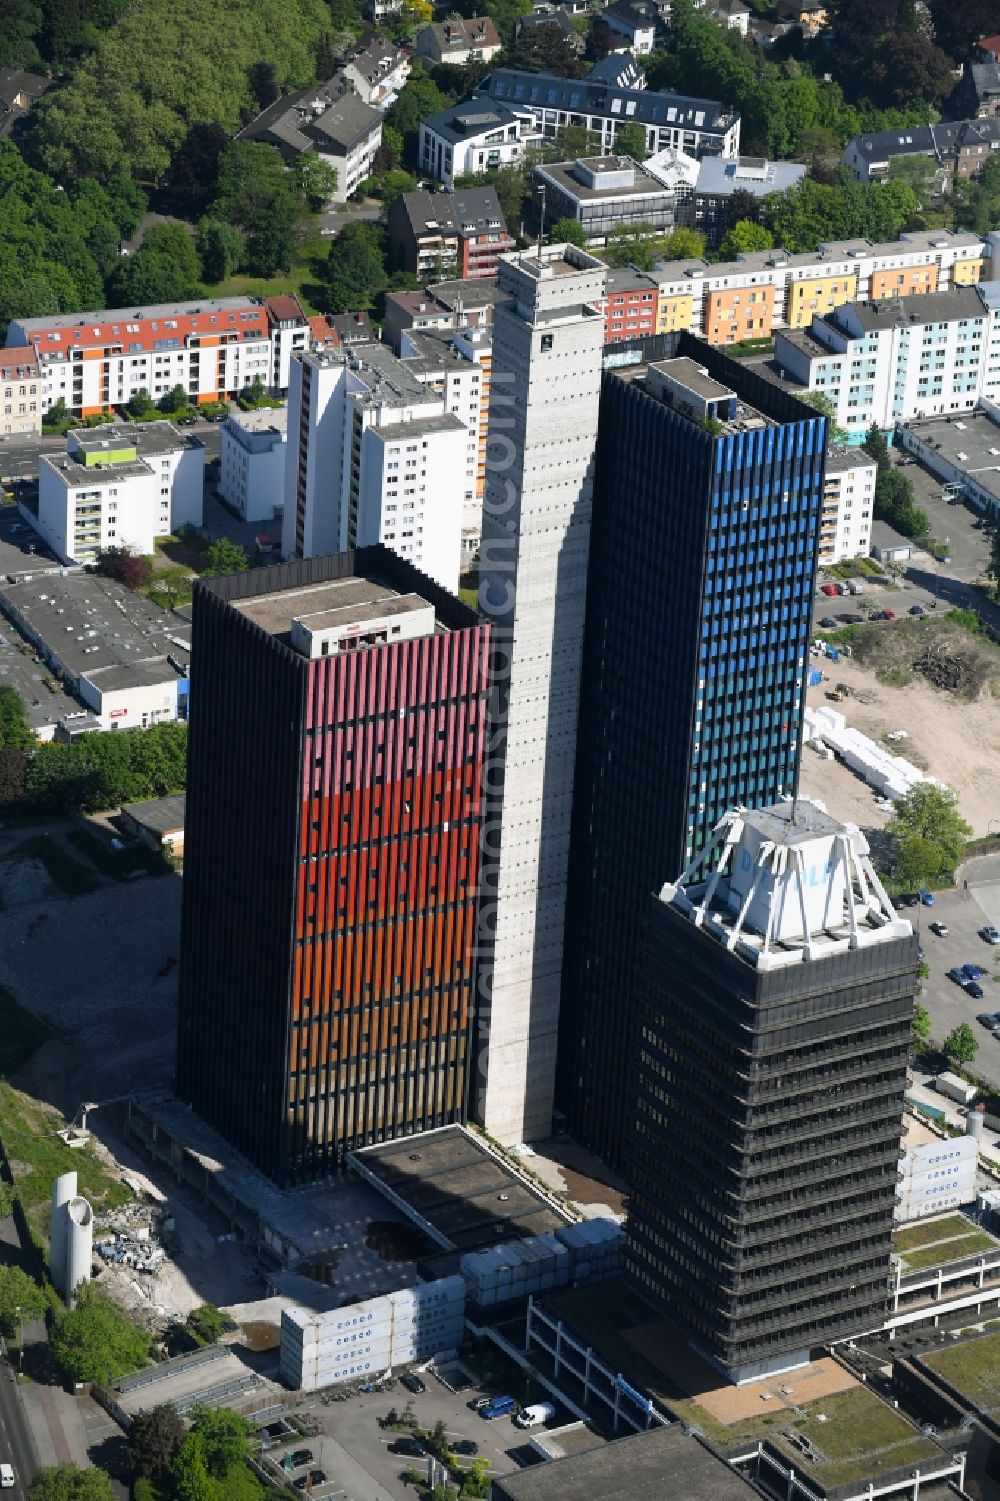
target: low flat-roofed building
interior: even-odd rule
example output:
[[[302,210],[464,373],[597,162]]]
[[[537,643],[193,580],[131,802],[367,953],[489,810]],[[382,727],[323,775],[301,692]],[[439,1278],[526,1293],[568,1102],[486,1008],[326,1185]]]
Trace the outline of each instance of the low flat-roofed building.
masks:
[[[912,554],[912,542],[882,520],[872,523],[871,555],[881,562],[907,562]]]
[[[66,689],[93,711],[103,729],[132,728],[187,717],[190,646],[188,629],[159,608],[111,580],[89,573],[49,574],[42,580],[6,581],[0,590],[0,609],[47,662]]]
[[[603,244],[610,232],[639,223],[666,232],[674,227],[676,196],[663,182],[629,157],[601,156],[539,166],[534,169],[535,187],[544,187],[546,194],[546,218],[549,223],[564,217],[575,219],[581,226],[590,244]]]
[[[185,795],[181,793],[175,795],[129,803],[122,806],[121,819],[123,829],[140,839],[155,850],[161,850],[174,856],[183,853],[184,833]]]
[[[682,1501],[747,1501],[755,1489],[706,1445],[677,1425],[658,1427],[625,1438],[493,1479],[493,1501],[580,1501],[649,1501],[653,1497],[675,1497]]]
[[[362,1148],[352,1153],[348,1161],[357,1173],[378,1189],[445,1249],[470,1251],[498,1244],[501,1240],[553,1232],[568,1223],[569,1217],[533,1185],[516,1174],[500,1157],[462,1126],[448,1126],[389,1143]]]
[[[941,417],[910,421],[897,427],[896,440],[900,447],[913,454],[945,484],[955,487],[969,503],[995,520],[1000,519],[1000,406],[984,399],[976,409],[955,417]]]
[[[245,412],[233,411],[220,428],[219,491],[225,501],[237,510],[244,521],[279,520],[282,515],[285,455],[287,439],[287,408],[262,408]]]
[[[702,158],[693,196],[692,226],[705,235],[709,249],[718,246],[729,228],[729,201],[735,193],[748,193],[760,200],[770,194],[786,191],[805,177],[808,169],[806,164],[753,157],[741,157],[733,159],[706,156]]]

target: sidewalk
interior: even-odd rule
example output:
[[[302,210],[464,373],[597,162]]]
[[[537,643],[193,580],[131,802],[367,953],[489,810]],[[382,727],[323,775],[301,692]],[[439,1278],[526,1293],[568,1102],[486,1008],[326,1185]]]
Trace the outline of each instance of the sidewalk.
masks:
[[[39,1464],[43,1467],[73,1461],[81,1465],[90,1465],[85,1426],[75,1398],[61,1388],[34,1380],[25,1380],[20,1385],[20,1394]],[[46,1338],[44,1324],[37,1322],[25,1326],[24,1361],[25,1370],[30,1371],[47,1362]]]

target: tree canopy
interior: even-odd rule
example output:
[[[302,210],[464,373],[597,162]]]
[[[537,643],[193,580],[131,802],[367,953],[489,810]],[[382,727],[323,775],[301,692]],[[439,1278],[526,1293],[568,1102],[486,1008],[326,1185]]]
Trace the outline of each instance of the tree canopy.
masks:
[[[0,1331],[9,1338],[17,1335],[21,1321],[26,1323],[43,1317],[48,1306],[44,1291],[24,1270],[16,1266],[1,1266],[0,1271]]]
[[[81,1289],[76,1307],[64,1311],[57,1316],[50,1333],[49,1344],[53,1356],[64,1373],[73,1380],[106,1384],[145,1364],[149,1344],[148,1335],[138,1328],[113,1304],[90,1284]],[[117,736],[91,736],[84,739],[117,739]]]
[[[966,842],[973,831],[958,811],[954,792],[949,789],[941,789],[926,781],[914,786],[903,798],[896,802],[893,815],[886,827],[886,833],[903,848],[911,841],[918,839],[936,848],[939,857],[937,870],[929,872],[930,876],[951,876],[962,858]]]
[[[69,743],[48,742],[37,747],[28,770],[26,790],[27,799],[44,808],[90,811],[120,807],[122,803],[184,791],[186,780],[187,726],[180,722],[164,722],[142,729],[82,736]]]
[[[168,1405],[162,1405],[139,1413],[134,1417],[126,1440],[126,1449],[129,1466],[137,1476],[157,1477],[168,1472],[184,1442],[187,1427],[174,1408]]]
[[[966,1066],[973,1061],[979,1050],[979,1043],[970,1025],[965,1021],[955,1027],[944,1040],[942,1050],[947,1058],[960,1066]]]
[[[106,1472],[96,1467],[81,1468],[72,1462],[40,1470],[35,1476],[27,1492],[28,1501],[115,1501],[115,1494],[110,1478]]]
[[[24,701],[13,687],[6,685],[0,688],[0,749],[11,749],[30,750],[36,745],[36,737],[27,721]]]
[[[175,0],[167,7],[158,0],[133,0],[76,70],[66,87],[48,92],[33,111],[32,147],[42,167],[66,183],[80,176],[102,179],[125,169],[142,182],[159,183],[194,123],[216,123],[232,135],[257,109],[249,74],[253,64],[270,63],[279,89],[306,87],[315,80],[317,47],[330,30],[330,12],[322,0],[227,0],[223,25],[214,0]]]

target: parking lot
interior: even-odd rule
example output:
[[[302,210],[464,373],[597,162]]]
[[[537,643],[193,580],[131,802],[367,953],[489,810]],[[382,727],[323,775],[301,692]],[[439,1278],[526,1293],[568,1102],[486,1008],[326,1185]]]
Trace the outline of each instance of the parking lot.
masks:
[[[918,931],[930,972],[920,999],[931,1016],[931,1039],[938,1044],[962,1021],[971,1024],[980,1046],[971,1068],[1000,1089],[1000,1038],[993,1037],[975,1021],[979,1013],[1000,1011],[1000,983],[993,983],[1000,975],[1000,949],[988,945],[979,934],[984,924],[1000,919],[1000,884],[990,879],[989,862],[979,860],[983,879],[968,887],[936,893],[934,908],[914,907],[902,909]],[[947,977],[947,970],[973,962],[988,972],[979,981],[984,993],[981,999],[974,998]],[[937,936],[930,925],[939,922],[947,924],[947,936]]]
[[[424,1374],[426,1392],[411,1396],[396,1382],[394,1390],[385,1394],[360,1394],[343,1401],[314,1401],[300,1411],[316,1420],[321,1430],[318,1436],[291,1440],[269,1451],[267,1461],[278,1461],[298,1450],[309,1449],[313,1459],[289,1473],[292,1483],[318,1468],[329,1478],[307,1493],[321,1501],[402,1501],[413,1494],[408,1477],[414,1468],[426,1474],[427,1459],[390,1453],[389,1445],[407,1436],[405,1431],[384,1428],[379,1424],[393,1407],[400,1413],[409,1401],[420,1429],[432,1431],[439,1420],[444,1423],[450,1444],[472,1439],[495,1475],[509,1473],[519,1467],[513,1453],[522,1450],[528,1440],[525,1432],[515,1427],[511,1416],[486,1421],[469,1406],[483,1391],[478,1387],[462,1392],[452,1392],[431,1374]]]

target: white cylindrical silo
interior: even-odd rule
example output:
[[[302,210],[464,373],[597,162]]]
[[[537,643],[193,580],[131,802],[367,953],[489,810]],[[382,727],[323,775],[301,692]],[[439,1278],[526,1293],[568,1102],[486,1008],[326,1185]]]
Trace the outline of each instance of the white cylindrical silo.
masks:
[[[50,1276],[57,1291],[65,1298],[67,1290],[67,1258],[68,1224],[65,1206],[77,1195],[78,1179],[76,1171],[71,1171],[54,1180],[52,1190],[52,1209],[50,1231]]]
[[[73,1307],[76,1301],[76,1292],[80,1285],[90,1281],[92,1266],[93,1226],[93,1213],[89,1201],[78,1196],[70,1200],[65,1210],[67,1226],[66,1261],[66,1283],[65,1298],[68,1306]]]

